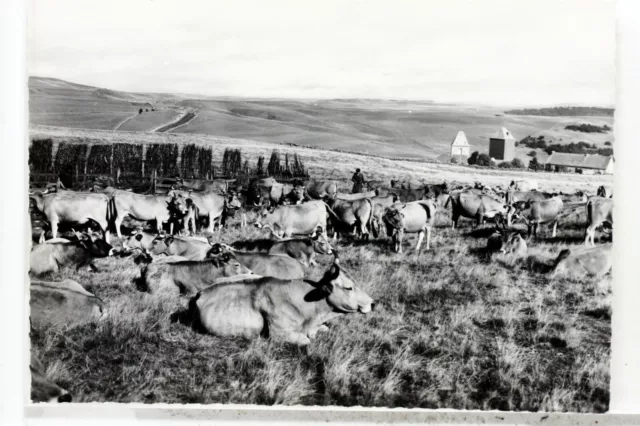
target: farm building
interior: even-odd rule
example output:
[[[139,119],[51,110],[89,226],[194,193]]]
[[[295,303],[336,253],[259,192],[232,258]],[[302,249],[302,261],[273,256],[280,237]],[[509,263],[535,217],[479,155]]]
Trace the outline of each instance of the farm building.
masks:
[[[489,151],[489,155],[492,159],[504,161],[510,161],[514,159],[515,155],[515,139],[511,133],[506,128],[502,127],[496,136],[490,138]]]
[[[571,171],[575,171],[577,169],[581,169],[583,173],[594,174],[613,174],[614,166],[614,161],[613,156],[604,156],[596,154],[582,154],[564,153],[552,152],[546,162],[548,165],[567,168]]]
[[[470,156],[470,146],[466,137],[464,131],[459,131],[451,145],[451,157],[455,158],[459,158],[463,157],[466,158]]]

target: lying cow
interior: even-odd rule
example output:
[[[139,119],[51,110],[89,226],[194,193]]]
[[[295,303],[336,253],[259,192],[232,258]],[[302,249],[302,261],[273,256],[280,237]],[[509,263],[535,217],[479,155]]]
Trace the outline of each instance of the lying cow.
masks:
[[[487,245],[487,250],[491,252],[493,251],[497,251],[504,254],[511,254],[520,257],[526,256],[528,248],[526,242],[522,237],[519,232],[503,232],[499,229],[498,229],[488,238]]]
[[[360,312],[367,313],[373,309],[374,304],[371,298],[361,289],[356,286],[352,278],[336,264],[333,264],[318,283],[307,280],[281,280],[266,277],[260,279],[212,286],[199,292],[189,303],[189,308],[195,321],[195,327],[217,336],[235,336],[251,339],[263,336],[302,346],[308,345],[318,332],[327,330],[325,323],[344,314]]]
[[[109,242],[109,231],[108,226],[114,215],[113,211],[110,207],[110,198],[104,194],[85,192],[61,191],[53,193],[36,193],[30,194],[30,197],[35,203],[36,208],[46,216],[51,228],[52,235],[53,239],[58,237],[58,225],[62,222],[67,222],[71,224],[85,224],[91,221],[95,222],[100,228],[105,239]]]
[[[587,227],[585,233],[585,245],[595,245],[595,234],[596,230],[600,225],[605,224],[611,226],[613,223],[613,198],[591,197],[587,202],[586,206],[587,218]]]
[[[47,402],[48,403],[63,403],[72,401],[72,397],[69,392],[58,385],[47,377],[45,369],[40,360],[32,352],[30,364],[31,382],[30,398],[32,402],[37,403]]]
[[[177,287],[182,294],[189,293],[194,293],[216,283],[217,279],[252,273],[249,269],[241,264],[232,252],[227,251],[222,254],[200,261],[190,261],[186,260],[167,262],[151,263],[141,268],[141,281],[142,287],[151,291],[158,289],[173,289]]]
[[[185,259],[192,260],[202,260],[206,258],[211,246],[208,241],[203,241],[199,239],[160,234],[153,239],[148,250],[153,255],[179,256]]]
[[[455,229],[460,216],[476,219],[476,227],[484,223],[485,219],[498,219],[506,216],[508,206],[486,194],[476,194],[470,191],[454,191],[445,202],[445,209],[450,203],[452,207],[452,229]]]
[[[426,251],[430,249],[431,231],[434,225],[436,210],[435,204],[429,200],[424,200],[401,204],[395,204],[386,211],[383,220],[387,226],[388,232],[392,237],[395,251],[402,254],[402,241],[405,233],[418,233],[418,240],[415,250],[418,254],[425,232],[427,236]]]
[[[536,237],[539,224],[552,224],[552,238],[556,237],[557,226],[564,204],[560,197],[555,197],[548,200],[540,201],[535,201],[517,202],[510,206],[507,215],[507,225],[510,226],[517,221],[524,221],[528,228],[528,238],[532,233]]]
[[[373,205],[371,200],[366,198],[352,201],[343,200],[335,198],[333,200],[328,198],[326,201],[330,215],[332,226],[334,230],[334,241],[340,233],[347,233],[352,234],[356,233],[363,238],[368,238],[371,224],[373,209]]]
[[[305,275],[305,271],[301,262],[287,255],[256,252],[245,252],[233,249],[228,246],[217,243],[212,245],[206,257],[216,257],[228,252],[232,253],[235,259],[255,274],[265,277],[272,277],[282,279],[302,279]]]
[[[78,241],[71,241],[64,239],[53,239],[33,247],[30,253],[30,272],[36,275],[40,275],[51,272],[57,272],[63,267],[71,267],[77,270],[87,265],[91,270],[98,271],[92,261],[96,258],[111,256],[113,253],[113,247],[95,234],[91,234],[83,233],[78,235]]]
[[[590,275],[601,276],[609,272],[612,268],[613,256],[613,243],[608,243],[592,248],[584,248],[566,249],[561,251],[555,261],[553,270],[553,274],[562,274],[571,273],[581,275],[585,274]]]
[[[30,320],[33,327],[38,328],[44,325],[55,324],[67,326],[81,323],[95,319],[99,319],[106,315],[105,308],[103,301],[91,293],[87,291],[78,282],[68,279],[60,282],[30,281]]]
[[[264,229],[269,229],[277,238],[289,238],[295,235],[307,236],[315,234],[318,228],[321,228],[323,233],[326,233],[327,225],[327,216],[328,206],[322,201],[312,201],[297,205],[280,206],[270,211],[263,209],[259,216],[255,226]]]
[[[297,260],[305,266],[312,266],[317,264],[314,258],[316,254],[330,254],[334,253],[333,249],[325,237],[321,232],[317,232],[313,237],[286,239],[277,241],[271,240],[259,240],[235,242],[230,246],[237,250],[242,250],[252,252],[262,252],[270,254],[288,255],[290,257]]]

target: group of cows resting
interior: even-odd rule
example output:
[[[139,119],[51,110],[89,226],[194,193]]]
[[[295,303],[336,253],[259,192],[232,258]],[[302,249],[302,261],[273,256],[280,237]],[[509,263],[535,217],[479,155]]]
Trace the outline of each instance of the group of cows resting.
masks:
[[[232,188],[229,180],[181,182],[181,186],[162,195],[144,195],[110,187],[84,192],[66,191],[31,193],[32,206],[47,218],[51,235],[43,228],[39,241],[30,251],[31,275],[36,277],[68,267],[96,269],[92,262],[97,257],[133,255],[137,263],[143,262],[137,287],[149,292],[174,291],[191,296],[185,316],[195,329],[220,336],[269,337],[305,346],[335,317],[349,313],[369,313],[375,304],[339,264],[337,251],[330,241],[347,234],[364,239],[386,234],[396,252],[401,252],[404,234],[419,234],[415,249],[418,254],[425,235],[429,251],[436,210],[451,207],[453,229],[461,217],[476,219],[476,227],[490,220],[495,223],[496,233],[489,238],[487,248],[521,256],[527,253],[526,242],[518,232],[508,231],[515,222],[526,222],[529,236],[536,236],[538,224],[551,224],[555,238],[558,221],[569,209],[586,208],[585,244],[594,245],[595,230],[602,224],[612,225],[612,197],[607,188],[601,187],[596,195],[538,192],[534,182],[514,180],[506,190],[480,185],[451,188],[446,184],[419,184],[408,182],[369,186],[365,193],[339,194],[336,182],[313,182],[297,185],[281,184],[270,178],[253,181],[247,188]],[[48,323],[70,323],[92,317],[105,317],[104,302],[73,281],[36,281],[31,282],[31,322],[33,327]],[[257,212],[256,227],[269,231],[276,239],[236,242],[230,245],[217,242],[211,235],[217,223],[221,230],[228,218],[241,211],[241,227],[246,225],[246,211]],[[610,268],[610,243],[592,248],[561,252],[555,264],[555,270],[583,267],[588,273],[605,274]],[[137,229],[121,241],[121,249],[110,245],[110,230],[122,238],[123,223],[130,218],[155,225],[155,233]],[[334,254],[334,262],[317,283],[306,278],[306,268],[315,264],[315,254]],[[51,383],[47,392],[32,387],[32,398],[37,401],[68,400],[68,395]],[[100,229],[59,233],[65,225],[78,227],[84,223]],[[46,380],[39,372],[36,359],[32,363],[33,382]],[[207,241],[190,235],[203,228],[209,233]]]

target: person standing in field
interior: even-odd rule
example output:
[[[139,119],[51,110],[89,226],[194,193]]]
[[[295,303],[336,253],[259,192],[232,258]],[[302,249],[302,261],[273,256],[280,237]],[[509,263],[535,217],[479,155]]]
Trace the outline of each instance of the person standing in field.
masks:
[[[352,178],[352,180],[354,183],[352,193],[359,193],[363,192],[364,185],[365,181],[360,169],[358,168],[354,174]]]

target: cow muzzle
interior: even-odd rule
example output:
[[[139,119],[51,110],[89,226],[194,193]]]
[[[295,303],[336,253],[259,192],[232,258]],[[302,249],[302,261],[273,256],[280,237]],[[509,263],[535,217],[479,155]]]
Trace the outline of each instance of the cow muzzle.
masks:
[[[114,255],[115,253],[115,248],[111,248],[108,253],[108,255],[109,257]]]

